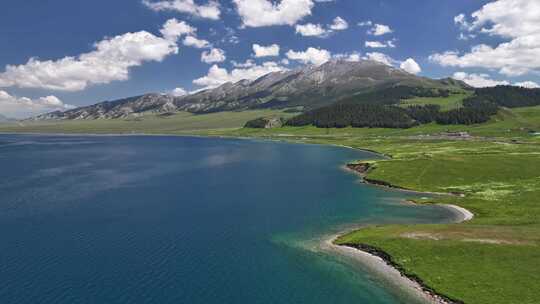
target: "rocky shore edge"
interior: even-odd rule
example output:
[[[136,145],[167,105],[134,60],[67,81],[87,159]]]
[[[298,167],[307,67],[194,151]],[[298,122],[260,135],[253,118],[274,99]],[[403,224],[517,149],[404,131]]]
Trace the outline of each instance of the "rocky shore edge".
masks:
[[[416,275],[407,273],[401,266],[393,260],[392,256],[381,249],[367,244],[354,244],[352,243],[336,244],[336,240],[341,236],[352,231],[346,231],[335,235],[323,242],[323,247],[327,248],[335,253],[353,258],[358,261],[381,273],[403,287],[409,287],[410,290],[415,291],[420,298],[432,304],[464,304],[464,302],[438,293],[422,281],[422,279]],[[374,167],[371,162],[349,163],[344,167],[361,176],[363,183],[394,189],[401,191],[412,192],[421,194],[442,195],[463,196],[463,194],[457,193],[444,193],[424,192],[416,191],[397,186],[387,182],[367,178],[366,176]],[[450,209],[457,214],[456,223],[472,220],[475,214],[466,209],[455,205],[443,204],[439,206]]]

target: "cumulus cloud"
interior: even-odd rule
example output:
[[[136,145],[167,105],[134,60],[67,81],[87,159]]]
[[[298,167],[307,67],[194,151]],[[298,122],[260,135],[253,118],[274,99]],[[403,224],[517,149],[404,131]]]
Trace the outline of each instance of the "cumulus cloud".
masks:
[[[66,110],[74,108],[74,106],[64,103],[54,95],[32,99],[25,97],[19,97],[13,96],[6,92],[7,91],[0,90],[0,113],[1,113],[9,117],[20,118],[24,118],[58,110]]]
[[[387,25],[379,24],[374,24],[373,27],[368,30],[367,33],[371,35],[378,36],[380,36],[391,33],[394,31]]]
[[[318,24],[309,23],[301,25],[296,25],[295,29],[297,34],[304,36],[313,37],[320,37],[322,38],[327,37],[331,34],[335,32],[344,30],[348,28],[348,23],[342,18],[338,16],[334,19],[332,24],[325,26]]]
[[[498,0],[487,4],[471,15],[470,22],[463,13],[454,18],[455,23],[465,30],[496,36],[509,40],[494,46],[483,44],[473,46],[469,52],[461,53],[454,51],[448,51],[431,55],[430,60],[443,66],[467,68],[484,68],[498,71],[502,74],[509,76],[520,76],[528,73],[540,71],[540,21],[540,2],[525,0]]]
[[[75,57],[71,56],[56,60],[41,60],[37,58],[30,58],[27,63],[20,65],[7,65],[4,72],[0,73],[0,87],[8,87],[15,86],[23,88],[36,88],[65,91],[82,91],[90,85],[105,84],[115,81],[128,80],[130,68],[142,65],[144,62],[153,61],[159,62],[171,54],[177,54],[179,50],[176,42],[183,35],[195,29],[181,22],[168,20],[161,30],[163,37],[159,37],[145,31],[124,34],[102,40],[94,44],[94,50]]]
[[[260,65],[254,65],[244,68],[236,68],[229,72],[226,68],[221,68],[217,65],[213,65],[209,70],[206,76],[194,80],[193,83],[197,85],[209,88],[216,87],[228,82],[234,83],[243,80],[254,80],[271,72],[275,72],[288,70],[277,63],[270,61],[271,62],[266,62]]]
[[[171,41],[177,41],[181,36],[186,35],[195,35],[197,29],[191,26],[183,21],[179,21],[176,19],[169,19],[163,26],[160,31],[164,38]]]
[[[176,88],[169,93],[169,95],[176,97],[178,97],[183,96],[188,94],[188,92],[184,89],[180,87],[179,87],[177,88]]]
[[[348,23],[342,18],[338,16],[333,20],[333,24],[330,25],[330,29],[335,31],[346,30],[348,27]]]
[[[499,85],[508,85],[511,84],[507,81],[500,81],[491,79],[488,74],[477,74],[473,73],[471,74],[464,72],[457,72],[453,74],[453,78],[459,80],[463,81],[468,84],[474,87],[491,87]]]
[[[358,23],[357,25],[361,27],[367,26],[371,26],[373,24],[372,21],[368,20],[367,21],[363,21]]]
[[[154,2],[149,0],[143,0],[142,3],[146,6],[152,10],[157,11],[174,11],[183,13],[187,13],[198,17],[216,20],[220,19],[220,9],[218,1],[210,1],[206,4],[202,5],[198,5],[192,0],[176,0],[158,1]]]
[[[372,48],[395,48],[396,46],[393,40],[390,40],[382,42],[378,41],[366,41],[365,43],[365,47]]]
[[[298,51],[290,50],[286,53],[287,59],[299,61],[305,64],[309,64],[320,65],[326,62],[331,58],[331,53],[327,50],[310,47],[305,51]]]
[[[309,36],[324,37],[328,35],[329,33],[321,24],[317,24],[307,23],[308,24],[300,25],[296,25],[295,29],[296,33],[301,35],[304,36]]]
[[[241,68],[249,68],[254,66],[257,64],[251,59],[249,59],[242,63],[241,61],[240,63],[233,60],[231,62],[234,67]]]
[[[506,80],[494,80],[487,74],[482,73],[482,74],[471,73],[461,72],[457,72],[452,75],[453,79],[461,80],[470,85],[474,87],[479,87],[477,88],[486,87],[491,87],[499,85],[510,85],[528,88],[540,88],[540,86],[538,83],[531,81],[527,81],[512,83]]]
[[[201,61],[207,63],[213,63],[222,62],[226,60],[225,51],[221,49],[217,48],[213,48],[209,51],[206,51],[202,52],[201,57]]]
[[[201,49],[202,48],[206,48],[211,47],[211,45],[207,40],[196,38],[198,37],[193,36],[189,35],[191,36],[186,36],[183,41],[183,43],[184,45],[193,47]]]
[[[254,53],[254,57],[264,57],[279,56],[280,50],[280,46],[276,44],[273,44],[268,46],[264,46],[257,44],[253,44],[252,47]]]
[[[513,85],[526,88],[540,88],[540,85],[538,83],[531,81],[525,81],[523,82],[518,82]]]
[[[352,62],[359,62],[362,58],[360,53],[358,52],[353,52],[351,53],[345,53],[337,54],[333,55],[333,58],[347,61]]]
[[[258,27],[278,25],[293,25],[305,17],[311,15],[311,11],[314,5],[313,0],[283,0],[274,2],[269,0],[233,0],[236,6],[237,11],[241,18],[244,27]]]
[[[419,65],[414,59],[410,58],[408,58],[400,64],[400,68],[412,74],[417,74],[421,72],[422,71],[420,66]]]
[[[368,52],[370,53],[366,53],[363,59],[376,61],[384,64],[389,66],[393,66],[398,63],[398,61],[385,54],[377,52]]]

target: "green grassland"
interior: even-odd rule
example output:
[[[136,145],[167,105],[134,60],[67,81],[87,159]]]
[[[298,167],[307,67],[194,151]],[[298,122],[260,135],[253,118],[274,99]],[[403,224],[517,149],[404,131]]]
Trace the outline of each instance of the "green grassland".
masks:
[[[320,129],[312,126],[298,127],[288,127],[273,129],[245,129],[227,130],[224,132],[221,130],[205,130],[201,132],[195,132],[204,135],[215,135],[222,136],[224,135],[242,137],[251,137],[292,138],[296,137],[301,138],[306,136],[329,141],[335,138],[334,143],[339,142],[346,145],[348,141],[353,141],[359,137],[402,137],[422,139],[430,139],[428,135],[432,135],[432,139],[439,134],[447,132],[459,132],[464,131],[469,132],[472,136],[482,137],[488,140],[493,140],[498,139],[509,140],[510,138],[522,140],[531,140],[540,139],[540,136],[534,136],[528,132],[532,130],[540,131],[540,106],[533,107],[510,109],[503,109],[487,123],[474,125],[440,125],[433,123],[406,129],[366,128]]]
[[[458,192],[466,194],[465,198],[449,197],[425,200],[421,202],[451,203],[470,209],[476,216],[472,221],[460,224],[370,227],[341,237],[337,243],[362,243],[378,247],[389,253],[408,273],[417,275],[429,286],[441,293],[468,303],[538,303],[540,275],[540,178],[540,147],[537,143],[521,144],[482,142],[422,142],[402,140],[386,140],[364,143],[363,146],[392,155],[392,160],[378,161],[369,177],[416,190],[442,192]]]
[[[448,97],[420,97],[408,99],[403,99],[399,106],[405,107],[413,105],[426,105],[431,104],[440,106],[442,111],[446,111],[462,107],[462,101],[466,98],[471,96],[473,92],[465,92],[458,94],[453,94]]]
[[[233,112],[198,115],[183,113],[165,118],[149,115],[137,120],[114,120],[27,123],[23,126],[13,125],[0,125],[0,132],[114,133],[189,134],[212,136],[252,137],[322,144],[342,145],[377,151],[392,157],[374,162],[375,166],[368,177],[419,191],[464,193],[466,197],[440,196],[416,200],[420,203],[451,203],[471,210],[476,215],[472,221],[459,224],[406,225],[373,226],[342,236],[337,243],[362,243],[377,247],[391,254],[407,273],[419,276],[424,282],[438,292],[468,303],[537,303],[540,298],[540,201],[540,136],[533,135],[531,130],[540,131],[540,107],[502,109],[489,123],[469,126],[443,126],[432,124],[406,129],[351,128],[337,129],[320,129],[313,127],[288,127],[272,129],[246,129],[240,128],[246,121],[255,117],[286,114],[274,111]],[[448,131],[468,131],[474,138],[454,140],[439,134]]]
[[[157,134],[176,134],[190,132],[195,130],[224,129],[237,129],[243,127],[246,122],[255,118],[263,116],[277,116],[288,117],[294,115],[289,113],[285,113],[281,111],[267,110],[258,110],[254,111],[222,112],[207,114],[193,114],[185,112],[180,112],[173,115],[159,115],[152,113],[146,113],[140,116],[121,119],[81,120],[57,121],[27,121],[18,123],[0,124],[0,132],[18,132],[41,133],[82,133],[86,134],[91,133],[95,134],[108,133],[125,134],[134,133]]]

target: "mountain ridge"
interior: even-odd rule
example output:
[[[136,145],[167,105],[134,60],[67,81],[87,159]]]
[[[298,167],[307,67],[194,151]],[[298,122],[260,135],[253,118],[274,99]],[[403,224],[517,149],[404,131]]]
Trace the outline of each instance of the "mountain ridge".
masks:
[[[234,83],[228,82],[214,88],[207,89],[188,95],[177,97],[165,94],[153,93],[111,101],[107,101],[62,112],[58,111],[36,116],[31,120],[92,119],[111,119],[124,118],[150,111],[158,113],[166,113],[180,111],[185,111],[193,113],[205,113],[254,109],[300,107],[307,110],[329,105],[342,99],[364,92],[398,86],[408,86],[438,89],[460,88],[465,89],[469,88],[465,83],[452,79],[435,80],[410,74],[401,69],[392,67],[372,60],[362,60],[358,62],[351,62],[343,60],[331,60],[319,66],[305,66],[290,70],[269,73],[251,81],[245,79]]]

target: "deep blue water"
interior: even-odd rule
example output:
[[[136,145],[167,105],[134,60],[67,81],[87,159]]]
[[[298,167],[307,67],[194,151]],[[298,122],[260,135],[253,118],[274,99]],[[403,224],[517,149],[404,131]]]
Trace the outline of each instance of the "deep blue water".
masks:
[[[247,303],[403,303],[408,302],[384,287],[372,276],[355,270],[339,259],[307,249],[323,235],[356,223],[381,222],[429,222],[449,218],[448,212],[435,207],[411,207],[398,204],[404,194],[358,184],[357,177],[339,168],[345,161],[375,156],[362,152],[334,147],[237,140],[170,137],[129,137],[0,135],[0,303]]]

